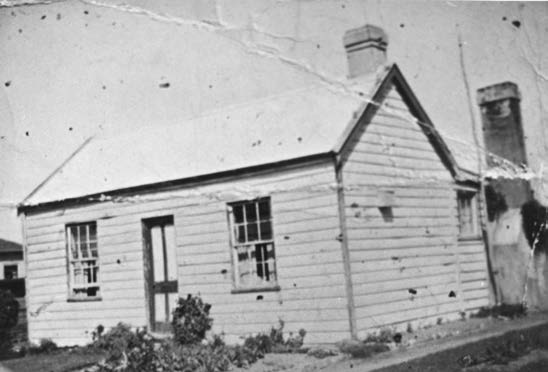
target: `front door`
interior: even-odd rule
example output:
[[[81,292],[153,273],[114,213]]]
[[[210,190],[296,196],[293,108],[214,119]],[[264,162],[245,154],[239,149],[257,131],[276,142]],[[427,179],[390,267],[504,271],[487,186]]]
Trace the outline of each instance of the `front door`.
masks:
[[[148,307],[149,327],[154,332],[165,333],[171,330],[170,324],[172,316],[172,312],[176,305],[178,289],[177,274],[177,265],[173,216],[167,216],[156,218],[143,220],[144,250],[144,266]]]

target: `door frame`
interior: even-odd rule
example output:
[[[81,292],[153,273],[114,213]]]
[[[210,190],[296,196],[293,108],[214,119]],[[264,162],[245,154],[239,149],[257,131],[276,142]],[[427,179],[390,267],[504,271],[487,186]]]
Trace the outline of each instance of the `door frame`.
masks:
[[[144,218],[141,220],[142,230],[143,256],[144,281],[145,291],[146,312],[147,324],[147,328],[149,332],[155,332],[155,302],[154,279],[153,256],[151,242],[151,228],[160,225],[166,225],[170,224],[174,226],[174,215],[165,215],[160,217]],[[167,265],[167,256],[164,251],[164,265]],[[165,236],[163,236],[163,244],[165,250]]]

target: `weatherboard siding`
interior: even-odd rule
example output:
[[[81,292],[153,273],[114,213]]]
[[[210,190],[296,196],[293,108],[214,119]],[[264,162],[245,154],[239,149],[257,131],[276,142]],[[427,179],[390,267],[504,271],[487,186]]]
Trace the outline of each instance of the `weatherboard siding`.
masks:
[[[147,324],[141,219],[173,214],[176,239],[179,286],[179,295],[200,294],[204,300],[212,305],[211,314],[214,320],[214,333],[224,332],[228,340],[234,340],[246,334],[267,331],[283,319],[287,331],[297,332],[301,327],[307,331],[306,342],[321,343],[346,338],[350,335],[341,246],[335,182],[335,173],[332,161],[291,168],[183,189],[147,194],[114,202],[110,201],[26,215],[26,238],[28,250],[28,272],[27,283],[30,339],[50,338],[62,345],[81,344],[89,341],[94,328],[100,324],[107,327],[123,321],[139,327]],[[271,196],[279,291],[232,294],[232,269],[226,203],[267,195]],[[67,302],[68,285],[64,228],[67,223],[97,221],[100,268],[101,301],[83,302]]]
[[[487,304],[485,257],[481,240],[464,243],[458,243],[458,216],[454,181],[420,127],[412,121],[412,115],[396,90],[392,88],[385,101],[388,108],[379,110],[368,125],[352,137],[349,144],[350,151],[343,167],[344,193],[348,244],[358,336],[362,337],[376,329],[389,326],[406,329],[409,323],[413,326],[435,322],[438,318],[449,319],[457,318],[460,312]],[[378,207],[392,205],[393,220],[384,219]],[[393,193],[393,198],[383,198],[385,192]],[[456,297],[449,296],[452,290]]]

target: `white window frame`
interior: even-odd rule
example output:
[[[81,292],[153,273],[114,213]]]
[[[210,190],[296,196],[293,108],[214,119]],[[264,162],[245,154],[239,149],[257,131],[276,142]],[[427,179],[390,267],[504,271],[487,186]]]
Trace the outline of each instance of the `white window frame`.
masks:
[[[247,200],[234,202],[227,205],[228,218],[229,222],[230,240],[233,274],[234,292],[244,291],[271,290],[279,290],[277,279],[277,271],[274,236],[271,202],[270,196],[251,200]],[[252,221],[248,220],[246,210],[247,205],[253,205],[256,215],[256,220]],[[255,239],[249,239],[248,225],[255,224],[257,228],[257,235]],[[261,224],[269,223],[270,235],[269,239],[264,238],[263,232],[261,229]],[[259,203],[268,203],[268,216],[260,215]],[[234,213],[235,208],[242,208],[242,221],[236,221]],[[245,262],[238,260],[242,254],[246,254],[248,270],[242,273],[242,267],[245,267]],[[256,251],[261,250],[263,259],[266,252],[266,259],[261,260],[257,262]],[[244,275],[249,275],[247,284],[240,278]],[[239,233],[242,229],[244,232],[243,240]],[[258,273],[262,270],[262,275]]]
[[[474,239],[480,239],[480,220],[478,202],[478,190],[459,188],[457,191],[457,211],[459,234],[459,239],[463,240]],[[465,226],[463,219],[466,217],[468,221]],[[465,205],[463,204],[469,200],[469,205]],[[467,212],[466,216],[462,213]]]
[[[66,238],[67,260],[67,265],[69,292],[69,300],[81,300],[100,299],[100,276],[97,231],[97,224],[94,220],[86,222],[67,224],[65,228]],[[81,274],[77,277],[81,280],[77,280],[76,272],[81,271]],[[94,239],[91,235],[94,228],[95,234]]]

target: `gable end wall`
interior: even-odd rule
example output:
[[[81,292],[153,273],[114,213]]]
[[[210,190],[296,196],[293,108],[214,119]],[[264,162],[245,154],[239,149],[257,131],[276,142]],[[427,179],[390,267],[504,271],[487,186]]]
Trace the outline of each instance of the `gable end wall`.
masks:
[[[362,337],[373,330],[388,326],[406,330],[408,322],[414,327],[434,322],[439,318],[454,319],[459,317],[459,312],[474,309],[487,304],[488,295],[485,257],[482,240],[458,243],[458,222],[455,185],[452,176],[419,126],[411,121],[412,114],[393,85],[387,91],[384,99],[387,109],[379,109],[366,126],[362,124],[347,144],[348,153],[344,154],[343,173],[346,224],[348,229],[348,243],[358,336]],[[382,216],[381,206],[391,206],[393,218]],[[452,290],[457,297],[449,297]]]

